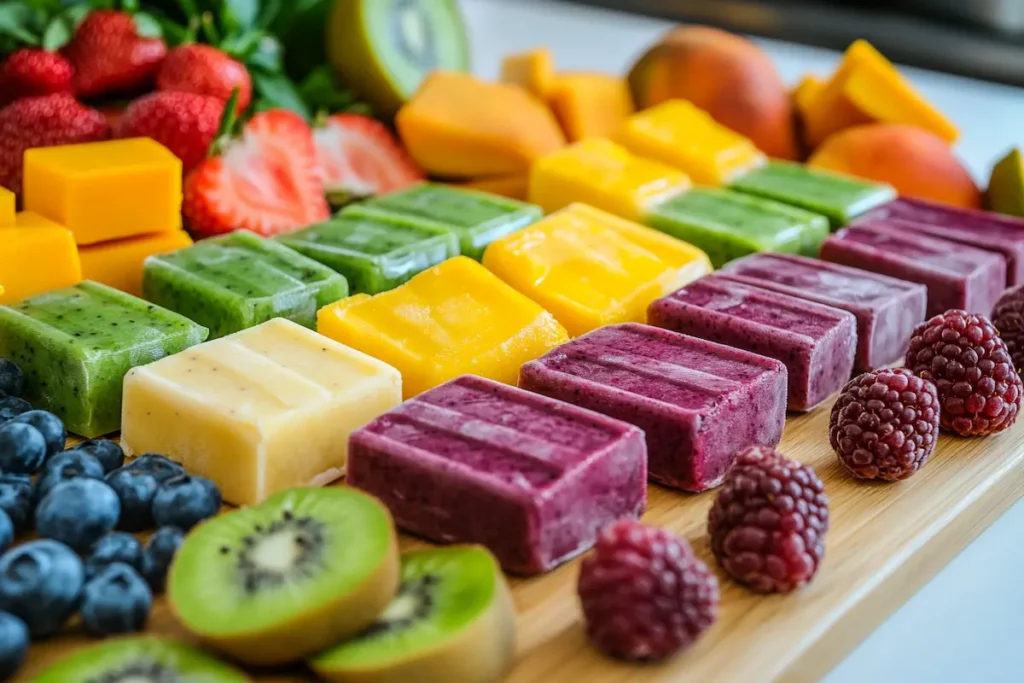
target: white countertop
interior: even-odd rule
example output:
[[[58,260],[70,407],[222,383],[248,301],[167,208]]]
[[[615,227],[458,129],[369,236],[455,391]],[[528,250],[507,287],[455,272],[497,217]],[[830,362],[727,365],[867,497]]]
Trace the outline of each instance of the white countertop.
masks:
[[[880,627],[823,680],[827,683],[1011,683],[1024,679],[1024,504],[1019,501]],[[542,0],[462,0],[473,45],[474,70],[483,77],[496,78],[501,58],[509,52],[545,45],[553,50],[558,69],[580,69],[624,73],[640,53],[673,24],[641,17]],[[980,184],[985,184],[991,165],[1013,145],[1024,146],[1024,90],[910,68],[904,70],[921,92],[957,123],[963,135],[957,151]],[[840,58],[836,52],[761,39],[787,83],[795,83],[807,71],[828,75]]]

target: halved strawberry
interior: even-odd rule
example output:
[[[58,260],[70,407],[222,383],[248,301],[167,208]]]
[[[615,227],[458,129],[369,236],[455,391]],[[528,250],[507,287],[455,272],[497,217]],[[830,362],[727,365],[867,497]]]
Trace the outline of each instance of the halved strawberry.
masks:
[[[203,161],[185,179],[183,214],[189,226],[200,238],[244,228],[266,236],[296,230],[312,223],[326,220],[330,214],[324,195],[320,170],[310,128],[298,114],[284,110],[270,110],[256,115],[245,125],[240,138],[214,142],[220,153]]]

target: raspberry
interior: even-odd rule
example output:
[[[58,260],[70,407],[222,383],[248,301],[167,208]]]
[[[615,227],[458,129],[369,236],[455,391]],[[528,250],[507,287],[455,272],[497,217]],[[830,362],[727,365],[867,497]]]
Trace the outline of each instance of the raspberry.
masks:
[[[1005,290],[995,304],[992,315],[992,321],[1008,349],[1012,362],[1019,375],[1024,366],[1024,285],[1019,285]]]
[[[985,316],[969,314],[962,310],[950,310],[919,325],[911,338],[906,358],[906,367],[918,376],[935,382],[940,400],[940,427],[963,436],[973,436],[997,433],[1011,426],[1015,421],[1021,405],[1023,385],[1011,362],[1007,347],[990,321]]]
[[[719,602],[718,582],[705,563],[695,556],[689,543],[665,530],[646,526],[638,522],[622,521],[609,526],[599,535],[594,552],[583,560],[579,577],[578,588],[589,636],[599,649],[614,657],[631,660],[658,660],[688,647],[716,620]]]
[[[824,486],[812,468],[797,462],[768,447],[751,446],[738,453],[710,510],[708,524],[712,550],[721,565],[732,578],[758,593],[789,592],[810,582],[818,570],[824,554],[824,539],[829,526],[828,501],[823,492]]]
[[[932,382],[916,376],[904,367],[865,373],[851,380],[844,388],[831,411],[829,427],[829,441],[845,468],[857,478],[895,481],[909,478],[927,461],[934,449],[939,431],[939,404],[937,390]]]

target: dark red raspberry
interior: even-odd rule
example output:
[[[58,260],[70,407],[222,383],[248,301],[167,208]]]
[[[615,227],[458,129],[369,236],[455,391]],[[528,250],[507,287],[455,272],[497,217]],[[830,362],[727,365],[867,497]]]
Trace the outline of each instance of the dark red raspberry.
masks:
[[[1019,285],[1005,290],[995,304],[992,314],[992,321],[1008,349],[1012,362],[1019,375],[1024,366],[1024,285]]]
[[[646,526],[638,522],[622,521],[609,526],[599,535],[594,552],[582,560],[578,588],[589,636],[599,649],[614,657],[631,660],[658,660],[689,647],[717,619],[719,600],[718,581],[705,563],[695,556],[688,542],[665,530]]]
[[[712,550],[726,572],[738,582],[759,593],[789,592],[810,582],[818,570],[824,554],[824,539],[829,526],[828,502],[823,484],[812,468],[795,461],[768,447],[750,446],[737,455],[710,510],[708,524]]]
[[[1011,362],[1007,347],[990,321],[984,316],[967,313],[961,310],[950,310],[919,325],[911,338],[906,358],[906,367],[918,376],[935,382],[940,400],[940,426],[963,436],[991,435],[1010,427],[1015,421],[1021,405],[1022,383]]]
[[[851,380],[844,388],[831,411],[829,429],[830,444],[847,470],[856,477],[863,479],[900,480],[910,477],[927,461],[934,449],[939,430],[939,404],[937,390],[932,382],[916,376],[904,367],[865,373]]]

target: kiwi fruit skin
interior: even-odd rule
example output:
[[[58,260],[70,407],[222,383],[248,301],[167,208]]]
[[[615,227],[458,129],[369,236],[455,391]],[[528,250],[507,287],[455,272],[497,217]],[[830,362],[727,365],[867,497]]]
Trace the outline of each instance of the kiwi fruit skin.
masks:
[[[332,600],[326,600],[304,612],[264,630],[226,634],[205,632],[200,624],[191,623],[184,618],[175,598],[176,575],[181,569],[182,550],[177,553],[168,573],[168,597],[173,612],[181,624],[207,645],[242,663],[257,666],[273,666],[301,660],[363,630],[373,622],[396,594],[400,579],[399,549],[393,519],[385,506],[373,497],[346,486],[323,490],[342,490],[352,495],[359,495],[376,504],[387,517],[390,527],[387,550],[379,565],[369,573],[364,581],[348,593],[338,595]],[[225,516],[245,512],[242,508],[205,521],[186,538],[186,544],[203,526],[214,524]],[[259,507],[271,505],[288,494],[288,489],[268,498]]]
[[[488,550],[475,546],[449,546],[441,550],[477,549],[487,554],[491,561],[495,580],[495,596],[489,608],[449,639],[433,648],[413,652],[396,661],[382,662],[376,667],[344,668],[330,662],[329,651],[309,662],[311,667],[319,677],[332,683],[457,683],[496,683],[504,678],[511,666],[516,651],[516,634],[515,611],[510,589],[500,567]]]

